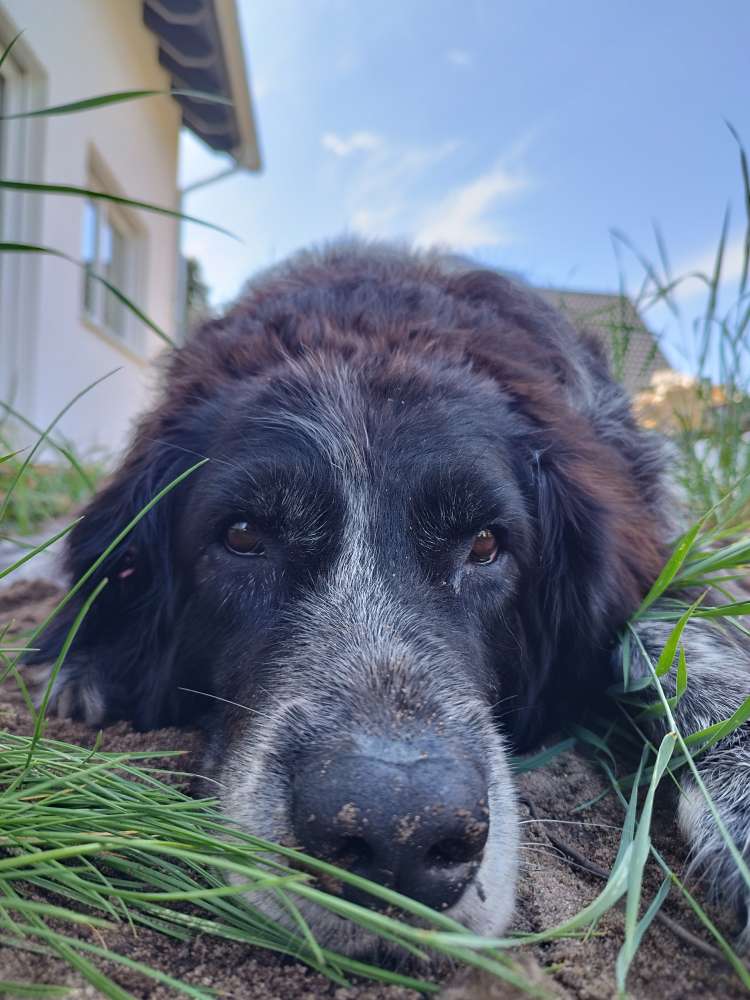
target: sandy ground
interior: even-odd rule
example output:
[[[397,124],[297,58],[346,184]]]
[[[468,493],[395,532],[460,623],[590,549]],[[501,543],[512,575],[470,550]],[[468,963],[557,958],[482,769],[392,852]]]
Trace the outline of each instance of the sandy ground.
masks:
[[[577,753],[567,753],[542,768],[519,777],[523,817],[523,859],[515,926],[526,931],[541,931],[576,913],[594,897],[603,883],[584,866],[610,867],[617,849],[622,810],[611,795],[584,812],[573,812],[576,805],[592,799],[605,787],[599,770]],[[107,934],[107,946],[142,962],[146,962],[188,982],[238,1000],[315,1000],[404,1000],[418,995],[404,989],[363,983],[343,989],[297,963],[239,945],[202,937],[184,945],[140,929],[136,937],[125,927],[118,935]],[[647,932],[629,977],[630,996],[647,1000],[688,1000],[699,997],[732,998],[748,995],[724,960],[706,953],[660,921]],[[522,953],[523,965],[530,981],[550,996],[589,999],[615,997],[614,966],[622,938],[622,909],[606,914],[588,940],[559,940]],[[56,960],[0,948],[0,980],[71,984],[71,998],[99,996]],[[14,630],[22,631],[41,619],[58,592],[54,584],[24,580],[0,592],[0,625],[14,618]],[[104,750],[183,748],[193,753],[192,767],[199,770],[200,736],[187,730],[166,730],[145,734],[134,733],[122,722],[104,731]],[[469,970],[445,970],[442,1000],[503,1000],[519,995],[497,980],[487,980]],[[685,851],[674,826],[674,803],[665,797],[655,816],[654,841],[678,873],[684,866]],[[176,993],[114,966],[105,970],[135,996],[164,1000]],[[28,731],[28,721],[14,689],[0,690],[0,725],[15,732]],[[662,911],[689,934],[704,942],[707,936],[675,890]],[[80,724],[50,719],[47,736],[85,745],[93,743],[93,733]],[[648,869],[644,895],[650,900],[661,882],[660,872]],[[726,933],[732,933],[732,923],[713,913]]]

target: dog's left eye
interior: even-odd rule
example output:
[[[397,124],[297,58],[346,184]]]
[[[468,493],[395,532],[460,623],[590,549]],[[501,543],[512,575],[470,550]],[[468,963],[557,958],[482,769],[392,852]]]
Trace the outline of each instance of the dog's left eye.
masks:
[[[496,560],[499,550],[499,545],[497,537],[493,531],[488,528],[484,528],[474,536],[471,549],[468,558],[470,562],[484,565],[492,563]]]
[[[261,538],[248,522],[240,521],[234,523],[227,528],[224,535],[224,545],[232,553],[245,556],[265,556],[265,546]]]

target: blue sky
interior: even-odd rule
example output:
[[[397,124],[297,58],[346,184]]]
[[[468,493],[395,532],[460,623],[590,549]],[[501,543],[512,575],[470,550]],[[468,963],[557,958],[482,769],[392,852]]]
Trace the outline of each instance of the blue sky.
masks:
[[[449,246],[539,284],[594,290],[617,289],[618,271],[610,231],[617,227],[648,253],[655,253],[652,226],[655,220],[663,231],[675,272],[709,266],[728,201],[734,210],[727,255],[728,277],[739,274],[744,216],[737,150],[723,119],[731,120],[750,147],[750,4],[744,0],[650,0],[462,0],[238,0],[263,155],[263,173],[238,175],[188,197],[185,210],[233,229],[244,241],[242,245],[189,225],[185,234],[186,251],[199,258],[216,303],[231,299],[251,273],[297,248],[347,232]],[[182,183],[188,183],[219,169],[223,163],[188,136],[183,142]],[[697,285],[682,293],[688,313],[696,307]],[[674,360],[679,334],[671,328],[667,347]]]

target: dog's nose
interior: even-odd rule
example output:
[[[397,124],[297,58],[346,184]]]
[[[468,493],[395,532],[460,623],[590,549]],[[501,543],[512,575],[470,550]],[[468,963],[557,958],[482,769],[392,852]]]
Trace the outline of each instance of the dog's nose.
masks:
[[[486,782],[476,763],[460,753],[450,754],[435,741],[402,743],[371,739],[364,746],[309,757],[296,772],[293,784],[292,816],[295,835],[303,850],[378,883],[385,885],[436,909],[445,909],[457,901],[478,870],[490,827]],[[372,896],[344,884],[343,895],[369,906],[378,905]]]

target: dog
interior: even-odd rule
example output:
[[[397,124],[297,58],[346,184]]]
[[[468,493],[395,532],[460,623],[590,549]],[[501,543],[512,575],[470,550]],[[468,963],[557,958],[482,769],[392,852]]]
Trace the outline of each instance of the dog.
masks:
[[[208,321],[170,356],[161,400],[140,423],[127,456],[69,536],[67,570],[76,581],[153,496],[202,458],[208,458],[149,511],[50,627],[35,661],[52,662],[88,594],[106,576],[109,582],[84,618],[52,693],[55,710],[97,726],[122,718],[143,729],[206,719],[207,765],[219,784],[223,811],[243,829],[275,843],[295,845],[449,914],[480,934],[500,933],[512,917],[519,827],[508,753],[527,750],[594,705],[621,675],[621,631],[658,575],[680,528],[663,439],[637,425],[625,390],[610,376],[603,350],[527,289],[491,271],[448,257],[350,240],[298,255],[256,278],[226,315]],[[686,733],[729,717],[750,691],[750,649],[713,624],[691,621],[683,634],[691,683],[674,710]],[[747,725],[698,758],[698,767],[740,852],[750,856],[750,745]],[[721,898],[747,917],[748,891],[692,777],[683,778],[677,816],[691,851]],[[309,903],[302,910],[322,943],[355,955],[372,949],[373,936]],[[656,660],[672,626],[642,620],[637,626],[642,647]],[[635,645],[629,670],[634,680],[648,671]],[[675,668],[664,680],[668,696],[675,693]],[[345,886],[349,898],[367,902],[371,897]],[[275,917],[273,899],[260,904]]]

